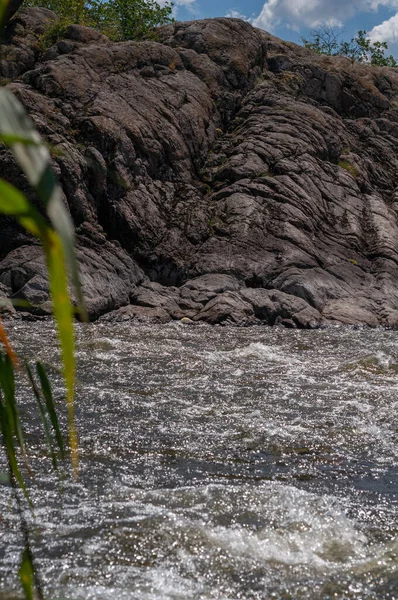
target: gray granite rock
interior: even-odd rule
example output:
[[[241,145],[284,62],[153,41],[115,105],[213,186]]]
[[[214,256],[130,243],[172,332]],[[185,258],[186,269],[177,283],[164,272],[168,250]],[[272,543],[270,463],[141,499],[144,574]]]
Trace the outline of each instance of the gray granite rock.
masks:
[[[89,28],[74,26],[44,55],[38,49],[37,39],[55,16],[49,10],[35,8],[20,11],[8,26],[0,69],[0,77],[24,104],[45,140],[54,148],[53,166],[60,178],[65,201],[75,222],[83,284],[91,319],[133,303],[139,311],[163,311],[160,318],[187,318],[211,323],[258,324],[281,324],[288,327],[315,327],[331,324],[398,326],[398,160],[396,150],[398,134],[398,71],[393,69],[371,67],[339,57],[318,56],[307,49],[280,40],[237,19],[218,19],[169,24],[159,29],[159,42],[113,42]],[[48,286],[39,247],[7,217],[0,218],[0,280],[10,297],[24,298],[48,308]],[[8,151],[0,149],[0,175],[32,194]],[[138,318],[130,306],[117,318]]]

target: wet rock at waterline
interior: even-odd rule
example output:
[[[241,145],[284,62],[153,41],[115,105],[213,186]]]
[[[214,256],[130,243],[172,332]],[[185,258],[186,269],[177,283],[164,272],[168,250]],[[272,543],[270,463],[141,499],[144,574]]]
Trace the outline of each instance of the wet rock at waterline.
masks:
[[[48,10],[34,8],[23,11],[9,24],[0,72],[1,80],[23,101],[43,137],[51,145],[54,165],[76,227],[83,282],[90,316],[94,319],[109,312],[109,320],[183,319],[240,325],[265,323],[304,328],[338,324],[398,326],[398,242],[397,205],[398,72],[393,69],[367,67],[340,57],[317,56],[307,49],[282,41],[237,19],[217,19],[173,24],[159,29],[159,42],[113,42],[86,27],[71,26],[63,39],[43,53],[36,42],[46,23],[56,18]],[[24,299],[39,305],[38,314],[48,311],[47,281],[37,245],[11,221],[1,219],[0,270],[1,296]],[[0,152],[0,174],[26,191],[26,183],[6,150]]]

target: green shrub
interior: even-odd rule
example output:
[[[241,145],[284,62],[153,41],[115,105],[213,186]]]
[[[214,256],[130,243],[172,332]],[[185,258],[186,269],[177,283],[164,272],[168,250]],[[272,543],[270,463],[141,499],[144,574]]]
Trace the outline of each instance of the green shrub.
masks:
[[[89,17],[95,27],[102,31],[112,39],[117,40],[127,40],[154,39],[156,35],[153,29],[157,26],[171,22],[172,4],[168,2],[162,7],[154,0],[93,0],[90,2]]]
[[[46,34],[44,44],[47,48],[52,39],[56,40],[60,38],[69,24],[80,24],[94,27],[115,41],[149,39],[155,39],[156,34],[153,30],[156,26],[172,22],[172,3],[166,2],[162,7],[154,0],[27,0],[25,4],[29,6],[38,6],[47,8],[55,12],[60,18],[59,24],[50,25]]]
[[[47,26],[44,32],[39,39],[39,45],[41,50],[44,51],[51,47],[63,38],[64,38],[68,27],[70,25],[70,21],[66,17],[61,17],[60,19],[52,23]]]
[[[302,38],[303,45],[321,55],[335,55],[344,56],[356,61],[364,63],[368,63],[374,66],[398,67],[398,64],[392,55],[386,56],[385,51],[389,49],[387,43],[378,41],[373,42],[367,37],[368,33],[366,30],[359,30],[356,35],[349,41],[340,41],[340,34],[329,25],[325,25],[317,29],[312,30],[308,39]]]
[[[338,162],[338,166],[344,169],[354,177],[356,177],[359,175],[359,171],[357,167],[354,165],[345,160]]]
[[[46,8],[56,13],[59,17],[64,18],[70,22],[68,23],[81,24],[86,21],[88,13],[88,8],[86,0],[26,0],[23,6],[33,6]]]

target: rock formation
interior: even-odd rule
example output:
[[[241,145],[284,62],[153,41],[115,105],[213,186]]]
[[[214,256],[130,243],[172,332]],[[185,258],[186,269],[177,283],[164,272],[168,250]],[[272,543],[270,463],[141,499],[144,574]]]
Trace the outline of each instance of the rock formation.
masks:
[[[46,23],[56,18],[51,12],[39,8],[22,10],[9,24],[0,64],[0,80],[20,98],[52,151],[55,168],[76,227],[84,288],[90,316],[109,320],[150,319],[161,322],[186,317],[198,322],[242,324],[279,323],[288,327],[316,327],[329,324],[398,326],[398,70],[362,65],[341,57],[319,56],[302,47],[282,41],[240,20],[226,18],[170,24],[159,29],[159,42],[112,42],[96,31],[80,26],[70,26],[63,40],[43,52],[38,41]],[[47,281],[39,246],[9,219],[0,219],[0,296],[27,299],[46,312],[48,305]],[[31,193],[7,150],[0,150],[0,175]]]

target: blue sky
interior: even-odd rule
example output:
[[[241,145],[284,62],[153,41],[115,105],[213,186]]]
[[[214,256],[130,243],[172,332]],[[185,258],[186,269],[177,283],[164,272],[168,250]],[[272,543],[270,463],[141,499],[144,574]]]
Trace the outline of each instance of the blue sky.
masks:
[[[323,23],[329,23],[342,32],[341,39],[350,39],[360,28],[369,31],[370,37],[374,40],[386,41],[389,46],[389,52],[398,58],[398,0],[264,0],[217,0],[174,0],[177,20],[199,19],[220,16],[239,16],[248,20],[256,26],[264,29],[284,39],[299,42],[302,36],[306,37],[311,29]]]

